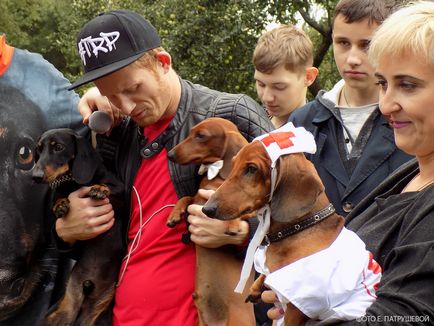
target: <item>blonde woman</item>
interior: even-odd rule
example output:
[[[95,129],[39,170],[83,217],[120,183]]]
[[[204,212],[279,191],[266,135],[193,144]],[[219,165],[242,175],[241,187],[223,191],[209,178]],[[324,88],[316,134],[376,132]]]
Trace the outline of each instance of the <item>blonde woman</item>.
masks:
[[[383,267],[383,276],[377,292],[377,300],[366,310],[366,315],[355,321],[350,321],[344,324],[376,324],[380,323],[417,324],[433,324],[434,318],[434,140],[434,2],[424,1],[411,4],[395,12],[381,25],[374,35],[369,50],[369,58],[375,68],[375,74],[379,87],[379,107],[394,132],[395,142],[400,149],[417,158],[403,166],[395,173],[387,179],[359,204],[347,218],[347,227],[353,230],[364,240],[375,259]],[[270,290],[263,293],[263,299],[268,302],[274,301],[275,296]],[[280,317],[279,309],[272,309],[267,313],[274,319]]]

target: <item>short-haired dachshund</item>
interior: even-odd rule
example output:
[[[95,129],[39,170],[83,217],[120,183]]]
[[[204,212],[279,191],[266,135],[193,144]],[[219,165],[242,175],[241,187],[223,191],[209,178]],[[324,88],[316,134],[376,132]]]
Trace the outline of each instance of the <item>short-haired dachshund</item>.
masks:
[[[256,324],[252,305],[245,304],[243,296],[233,291],[238,280],[242,265],[242,261],[237,255],[234,247],[227,246],[211,249],[196,245],[196,268],[195,291],[194,297],[199,316],[199,325],[251,326]],[[198,172],[206,174],[201,180],[200,188],[215,190],[221,185],[231,170],[233,156],[244,146],[249,142],[241,135],[237,127],[231,121],[220,118],[209,118],[199,123],[192,128],[188,136],[168,153],[168,158],[180,164],[193,164],[202,165]],[[205,200],[197,193],[195,196],[187,196],[180,199],[168,218],[167,225],[171,227],[182,221],[190,204],[204,204]],[[236,219],[232,223],[228,223],[228,228],[226,233],[230,236],[239,232],[240,219]],[[253,273],[249,281],[253,283]]]
[[[56,218],[63,218],[68,214],[69,208],[68,194],[83,186],[91,186],[88,196],[95,199],[103,199],[109,197],[117,215],[120,204],[123,191],[123,185],[115,176],[106,169],[101,158],[93,147],[88,139],[82,137],[72,130],[64,128],[51,130],[44,132],[37,143],[36,154],[36,164],[33,169],[33,178],[36,182],[49,183],[52,193],[52,212]],[[43,323],[45,325],[93,325],[98,318],[109,306],[114,296],[115,286],[122,258],[123,248],[121,237],[120,220],[117,216],[113,227],[108,231],[92,239],[84,241],[79,241],[76,245],[78,259],[67,282],[64,296],[47,315]]]
[[[283,304],[286,310],[283,321],[285,326],[304,325],[310,318],[323,320],[322,314],[331,316],[333,311],[341,309],[350,298],[352,304],[351,313],[358,306],[364,315],[364,309],[371,304],[374,298],[369,290],[378,286],[380,268],[365,249],[363,242],[353,233],[347,229],[344,233],[344,218],[336,214],[325,193],[324,187],[314,166],[301,151],[279,157],[274,172],[272,168],[272,162],[264,144],[259,141],[254,141],[241,149],[234,159],[230,175],[204,205],[203,212],[209,216],[225,220],[229,220],[260,209],[269,205],[271,215],[269,228],[262,244],[258,249],[255,256],[255,268],[262,273],[251,288],[247,301],[255,302],[260,299],[264,281],[272,275],[274,281],[279,274],[278,285],[286,291],[279,299]],[[324,254],[326,249],[331,248],[340,234],[353,234],[344,240],[350,239],[361,249],[356,253],[347,241],[339,242],[339,250],[332,251],[345,254],[328,256],[331,268],[327,269],[322,265],[312,264],[312,269],[306,268],[306,262],[318,262],[318,260],[306,260],[320,252]],[[346,270],[337,277],[335,271],[344,266],[359,266],[359,260],[361,268],[354,271],[354,282],[346,282],[347,278]],[[324,303],[324,310],[307,315],[308,308],[318,306],[318,302]],[[338,309],[334,304],[332,293],[339,293]],[[326,284],[318,290],[317,283]],[[365,282],[370,274],[372,283]],[[346,288],[347,283],[351,283],[354,288]],[[312,274],[319,277],[306,277]],[[331,284],[339,285],[331,288]],[[299,310],[300,305],[305,311]],[[337,289],[343,292],[333,292]]]

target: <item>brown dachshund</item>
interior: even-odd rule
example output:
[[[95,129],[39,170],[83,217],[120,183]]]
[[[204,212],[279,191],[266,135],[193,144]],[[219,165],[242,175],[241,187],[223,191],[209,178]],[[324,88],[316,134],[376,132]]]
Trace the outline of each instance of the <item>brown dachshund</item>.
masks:
[[[277,175],[270,203],[271,213],[271,220],[268,235],[264,238],[269,239],[266,255],[266,265],[271,273],[296,261],[329,247],[335,240],[343,228],[344,219],[335,213],[324,191],[323,185],[312,163],[307,160],[302,152],[281,156],[276,165]],[[271,193],[271,160],[263,145],[260,141],[254,141],[242,149],[234,159],[231,173],[224,183],[211,197],[203,208],[205,214],[224,220],[228,220],[255,211],[268,204]],[[304,325],[309,318],[293,305],[288,302],[283,325]],[[261,275],[250,289],[250,294],[247,300],[254,301],[260,298],[265,276]],[[307,226],[304,221],[313,221],[311,225]],[[321,215],[317,222],[315,215]]]
[[[226,246],[219,248],[213,249],[196,246],[196,268],[195,291],[194,297],[199,316],[199,326],[234,326],[255,325],[255,319],[252,306],[245,304],[243,296],[233,292],[241,270],[242,262],[236,255],[233,248]],[[168,158],[180,164],[196,164],[209,165],[221,160],[223,164],[220,170],[215,172],[212,179],[207,178],[213,173],[208,172],[208,177],[203,177],[200,185],[200,189],[217,189],[228,175],[231,169],[231,161],[233,156],[244,146],[249,142],[240,134],[236,126],[228,120],[220,118],[209,118],[194,126],[187,138],[172,149],[168,154]],[[172,227],[181,221],[186,213],[188,205],[193,203],[204,204],[205,200],[197,194],[193,197],[184,197],[179,200],[168,219],[167,225]],[[236,219],[228,227],[228,235],[239,232],[240,219]]]
[[[88,196],[97,199],[103,199],[109,196],[114,208],[119,207],[119,200],[123,190],[123,186],[104,166],[101,159],[88,141],[70,129],[53,129],[44,133],[40,138],[37,145],[35,158],[36,164],[33,170],[33,179],[37,182],[49,184],[54,198],[52,210],[55,217],[60,218],[65,217],[69,210],[68,194],[82,186],[92,186]],[[42,325],[93,325],[100,315],[107,309],[113,298],[116,281],[122,257],[122,244],[119,218],[116,218],[114,226],[107,232],[91,240],[81,241],[75,245],[79,251],[79,258],[72,271],[67,283],[64,296],[48,314]]]

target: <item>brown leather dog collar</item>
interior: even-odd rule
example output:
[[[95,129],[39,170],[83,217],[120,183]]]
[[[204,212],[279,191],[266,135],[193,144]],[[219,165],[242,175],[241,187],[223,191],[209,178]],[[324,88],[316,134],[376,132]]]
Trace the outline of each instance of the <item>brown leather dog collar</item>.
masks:
[[[335,207],[330,203],[327,207],[304,219],[297,223],[284,228],[276,232],[267,234],[264,238],[261,245],[268,245],[273,242],[277,242],[292,235],[297,233],[314,225],[335,213]]]

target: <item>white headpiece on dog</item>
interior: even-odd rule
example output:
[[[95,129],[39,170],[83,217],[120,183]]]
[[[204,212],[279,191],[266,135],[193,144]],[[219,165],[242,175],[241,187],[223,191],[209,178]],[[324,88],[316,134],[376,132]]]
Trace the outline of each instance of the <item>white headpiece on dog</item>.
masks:
[[[302,127],[296,127],[290,122],[267,134],[262,135],[254,139],[254,141],[260,141],[264,146],[272,162],[272,167],[274,168],[277,161],[280,156],[293,153],[301,153],[303,152],[313,154],[316,152],[316,144],[313,135],[304,128]]]
[[[271,187],[269,200],[271,201],[272,196],[275,186],[277,172],[275,168],[276,163],[280,156],[295,153],[300,153],[304,152],[314,154],[316,151],[316,144],[312,134],[302,127],[296,127],[290,122],[283,126],[267,134],[261,135],[252,141],[260,141],[266,150],[272,162],[271,167]],[[234,291],[238,293],[242,293],[251,271],[253,264],[255,252],[260,245],[269,228],[271,211],[269,204],[258,210],[257,217],[259,221],[258,227],[252,239],[249,244],[240,277],[240,279]]]

